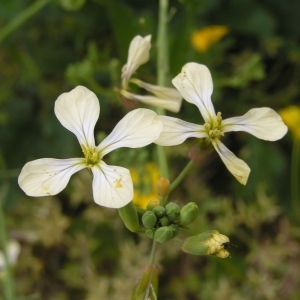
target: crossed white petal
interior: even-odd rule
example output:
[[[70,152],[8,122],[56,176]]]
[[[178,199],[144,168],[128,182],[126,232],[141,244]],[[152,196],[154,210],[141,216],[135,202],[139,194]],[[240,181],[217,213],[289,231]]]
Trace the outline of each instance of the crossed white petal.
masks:
[[[182,72],[171,81],[185,100],[197,106],[206,124],[212,122],[216,116],[215,110],[211,100],[211,96],[213,89],[213,84],[211,75],[209,70],[206,66],[195,63],[188,63],[182,67]],[[261,108],[255,108],[250,110],[244,115],[240,117],[229,118],[221,121],[221,129],[223,133],[234,131],[244,131],[249,133],[260,139],[270,141],[274,141],[283,137],[287,131],[287,127],[283,122],[280,116],[270,108],[265,107]],[[155,143],[166,146],[171,146],[180,144],[190,137],[203,138],[209,138],[206,128],[202,125],[193,124],[179,119],[165,116],[161,116],[160,119],[164,126],[160,136]],[[248,179],[250,168],[244,161],[238,158],[218,139],[210,139],[212,144],[227,168],[238,181],[245,185]]]
[[[151,143],[157,139],[162,129],[162,123],[153,111],[146,109],[137,109],[130,112],[119,122],[111,133],[95,148],[94,128],[100,112],[100,106],[96,95],[85,87],[79,86],[68,93],[65,93],[58,97],[55,104],[55,114],[63,126],[75,134],[82,148],[88,149],[99,154],[99,162],[93,165],[84,158],[58,159],[49,158],[39,159],[29,162],[23,167],[18,179],[18,183],[27,195],[36,197],[54,195],[62,191],[66,186],[74,173],[84,168],[89,167],[93,174],[93,196],[96,203],[103,206],[114,208],[119,208],[124,206],[132,200],[133,196],[133,185],[129,170],[118,166],[109,166],[102,159],[106,154],[118,148],[123,147],[136,148],[145,146]]]

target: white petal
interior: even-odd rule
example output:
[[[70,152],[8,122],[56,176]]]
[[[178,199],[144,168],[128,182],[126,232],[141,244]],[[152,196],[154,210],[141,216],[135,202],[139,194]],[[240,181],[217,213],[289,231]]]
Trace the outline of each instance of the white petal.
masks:
[[[172,81],[172,82],[177,89],[185,100],[196,105],[199,109],[205,122],[209,122],[216,114],[211,100],[211,96],[213,91],[213,84],[211,74],[209,70],[205,65],[194,63],[188,63],[183,66],[180,74],[177,75]]]
[[[179,111],[180,109],[181,104],[182,100],[173,99],[169,99],[159,98],[155,96],[146,95],[144,96],[133,94],[128,92],[124,90],[121,90],[120,92],[122,96],[126,98],[126,99],[139,101],[145,104],[162,108],[170,111],[175,113]]]
[[[19,185],[22,189],[28,196],[32,196],[36,197],[43,196],[56,195],[64,189],[68,183],[71,176],[76,172],[86,167],[83,158],[61,159],[43,158],[45,159],[40,159],[29,162],[23,167],[19,176],[18,181]]]
[[[137,148],[146,146],[155,141],[158,137],[161,132],[163,125],[154,111],[147,109],[139,108],[141,109],[136,109],[130,112],[121,119],[114,129],[100,144],[97,148],[100,152],[101,150],[102,157],[115,149],[122,147]]]
[[[256,137],[264,140],[273,141],[280,139],[287,133],[287,126],[284,124],[280,115],[270,108],[265,107],[263,108],[255,108],[248,111],[247,113],[240,117],[236,117],[227,119],[222,121],[222,125],[224,132],[237,131],[244,131],[250,133]]]
[[[182,98],[180,94],[177,90],[173,88],[165,87],[154,85],[147,83],[135,78],[131,79],[131,83],[132,82],[156,96],[157,97],[133,95],[137,97],[135,100],[138,100],[144,103],[149,105],[158,106],[168,110],[172,112],[179,112],[181,106],[182,100]]]
[[[144,38],[138,35],[134,37],[130,44],[129,49],[127,61],[127,63],[123,66],[122,71],[122,85],[125,90],[126,88],[130,78],[135,71],[143,64],[147,62],[149,59],[150,54],[149,53],[151,46],[151,35],[148,35]]]
[[[98,204],[102,206],[113,208],[119,208],[124,206],[130,202],[133,198],[133,185],[129,170],[121,167],[115,166],[110,166],[101,161],[100,166],[95,166],[92,168],[93,176],[93,191],[94,201]]]
[[[235,156],[223,143],[218,140],[215,141],[211,141],[215,149],[218,153],[221,159],[229,171],[241,184],[246,185],[250,173],[250,169],[248,165],[242,160]]]
[[[183,143],[186,139],[190,137],[203,138],[207,136],[206,132],[203,125],[192,124],[173,117],[163,116],[159,116],[159,118],[163,124],[163,129],[159,137],[154,143],[165,146],[170,146],[177,145]]]
[[[80,144],[83,144],[88,147],[91,148],[95,146],[94,133],[94,128],[97,121],[99,117],[100,111],[100,107],[99,102],[95,94],[88,89],[82,86],[78,86],[71,91],[63,94],[59,96],[55,103],[55,113],[57,117],[63,126],[75,134]]]

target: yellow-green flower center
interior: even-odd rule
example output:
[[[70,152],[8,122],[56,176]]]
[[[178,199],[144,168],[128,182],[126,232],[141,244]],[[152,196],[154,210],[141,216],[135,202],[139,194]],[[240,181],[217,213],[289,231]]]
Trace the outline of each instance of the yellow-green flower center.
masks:
[[[224,136],[224,132],[223,132],[221,127],[222,119],[221,114],[219,111],[216,116],[211,121],[204,124],[204,126],[207,132],[207,137],[209,140],[218,139]]]
[[[83,145],[81,145],[83,153],[84,153],[86,164],[88,168],[92,168],[92,167],[100,162],[100,153],[101,152],[97,151],[96,147],[92,148],[89,148]]]

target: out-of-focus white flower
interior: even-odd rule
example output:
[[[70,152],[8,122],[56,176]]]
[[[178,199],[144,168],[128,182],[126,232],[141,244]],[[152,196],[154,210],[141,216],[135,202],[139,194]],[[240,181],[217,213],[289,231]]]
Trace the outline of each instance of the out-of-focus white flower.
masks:
[[[145,146],[157,139],[162,129],[162,123],[153,111],[146,109],[137,109],[130,112],[119,122],[111,133],[97,146],[95,146],[94,132],[94,128],[100,113],[100,106],[96,95],[85,87],[79,86],[68,93],[64,93],[59,96],[55,103],[55,114],[63,126],[75,134],[82,149],[84,158],[57,159],[49,158],[40,159],[29,162],[24,166],[19,176],[18,181],[20,186],[27,195],[36,197],[43,196],[54,195],[62,191],[66,186],[71,176],[76,172],[87,167],[93,174],[93,193],[94,201],[98,204],[106,207],[117,208],[123,207],[131,201],[133,197],[133,185],[129,170],[125,168],[117,166],[109,166],[103,160],[104,156],[115,149],[123,147],[136,148]]]
[[[16,263],[21,250],[21,247],[19,242],[15,240],[11,240],[9,241],[8,241],[6,249],[7,258],[10,265],[15,265]],[[1,250],[0,253],[0,271],[2,271],[5,269],[6,265],[4,253]]]
[[[223,135],[227,132],[236,131],[245,131],[261,139],[269,141],[274,141],[283,137],[287,131],[287,127],[283,122],[280,116],[273,110],[267,107],[250,109],[244,116],[230,118],[223,120],[219,111],[216,115],[211,99],[213,88],[212,78],[209,70],[206,66],[195,63],[187,63],[182,69],[181,73],[174,78],[172,82],[185,100],[197,106],[204,120],[204,125],[199,125],[186,122],[179,119],[165,116],[160,116],[160,120],[163,122],[164,126],[163,130],[159,138],[155,143],[166,146],[171,146],[180,144],[190,137],[201,138],[212,144],[227,168],[240,183],[245,185],[249,176],[250,170],[249,166],[242,160],[236,157],[220,140]]]
[[[131,77],[134,73],[141,65],[146,63],[149,59],[150,54],[149,54],[151,46],[151,35],[144,37],[139,36],[135,36],[131,42],[129,48],[127,63],[123,66],[121,78],[122,78],[122,89],[118,90],[120,97],[127,100],[138,101],[148,105],[160,107],[168,110],[174,112],[178,112],[180,109],[182,101],[182,97],[181,96],[176,89],[149,84],[138,79]],[[140,95],[132,93],[129,87],[129,83],[133,83],[151,93],[153,95]]]

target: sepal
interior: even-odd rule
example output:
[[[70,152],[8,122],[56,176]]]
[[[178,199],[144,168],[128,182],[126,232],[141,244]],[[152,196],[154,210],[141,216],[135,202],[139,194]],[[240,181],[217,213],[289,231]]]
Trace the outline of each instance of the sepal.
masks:
[[[139,229],[139,224],[137,212],[135,207],[132,201],[123,207],[118,209],[119,214],[124,224],[130,231],[135,232]]]

